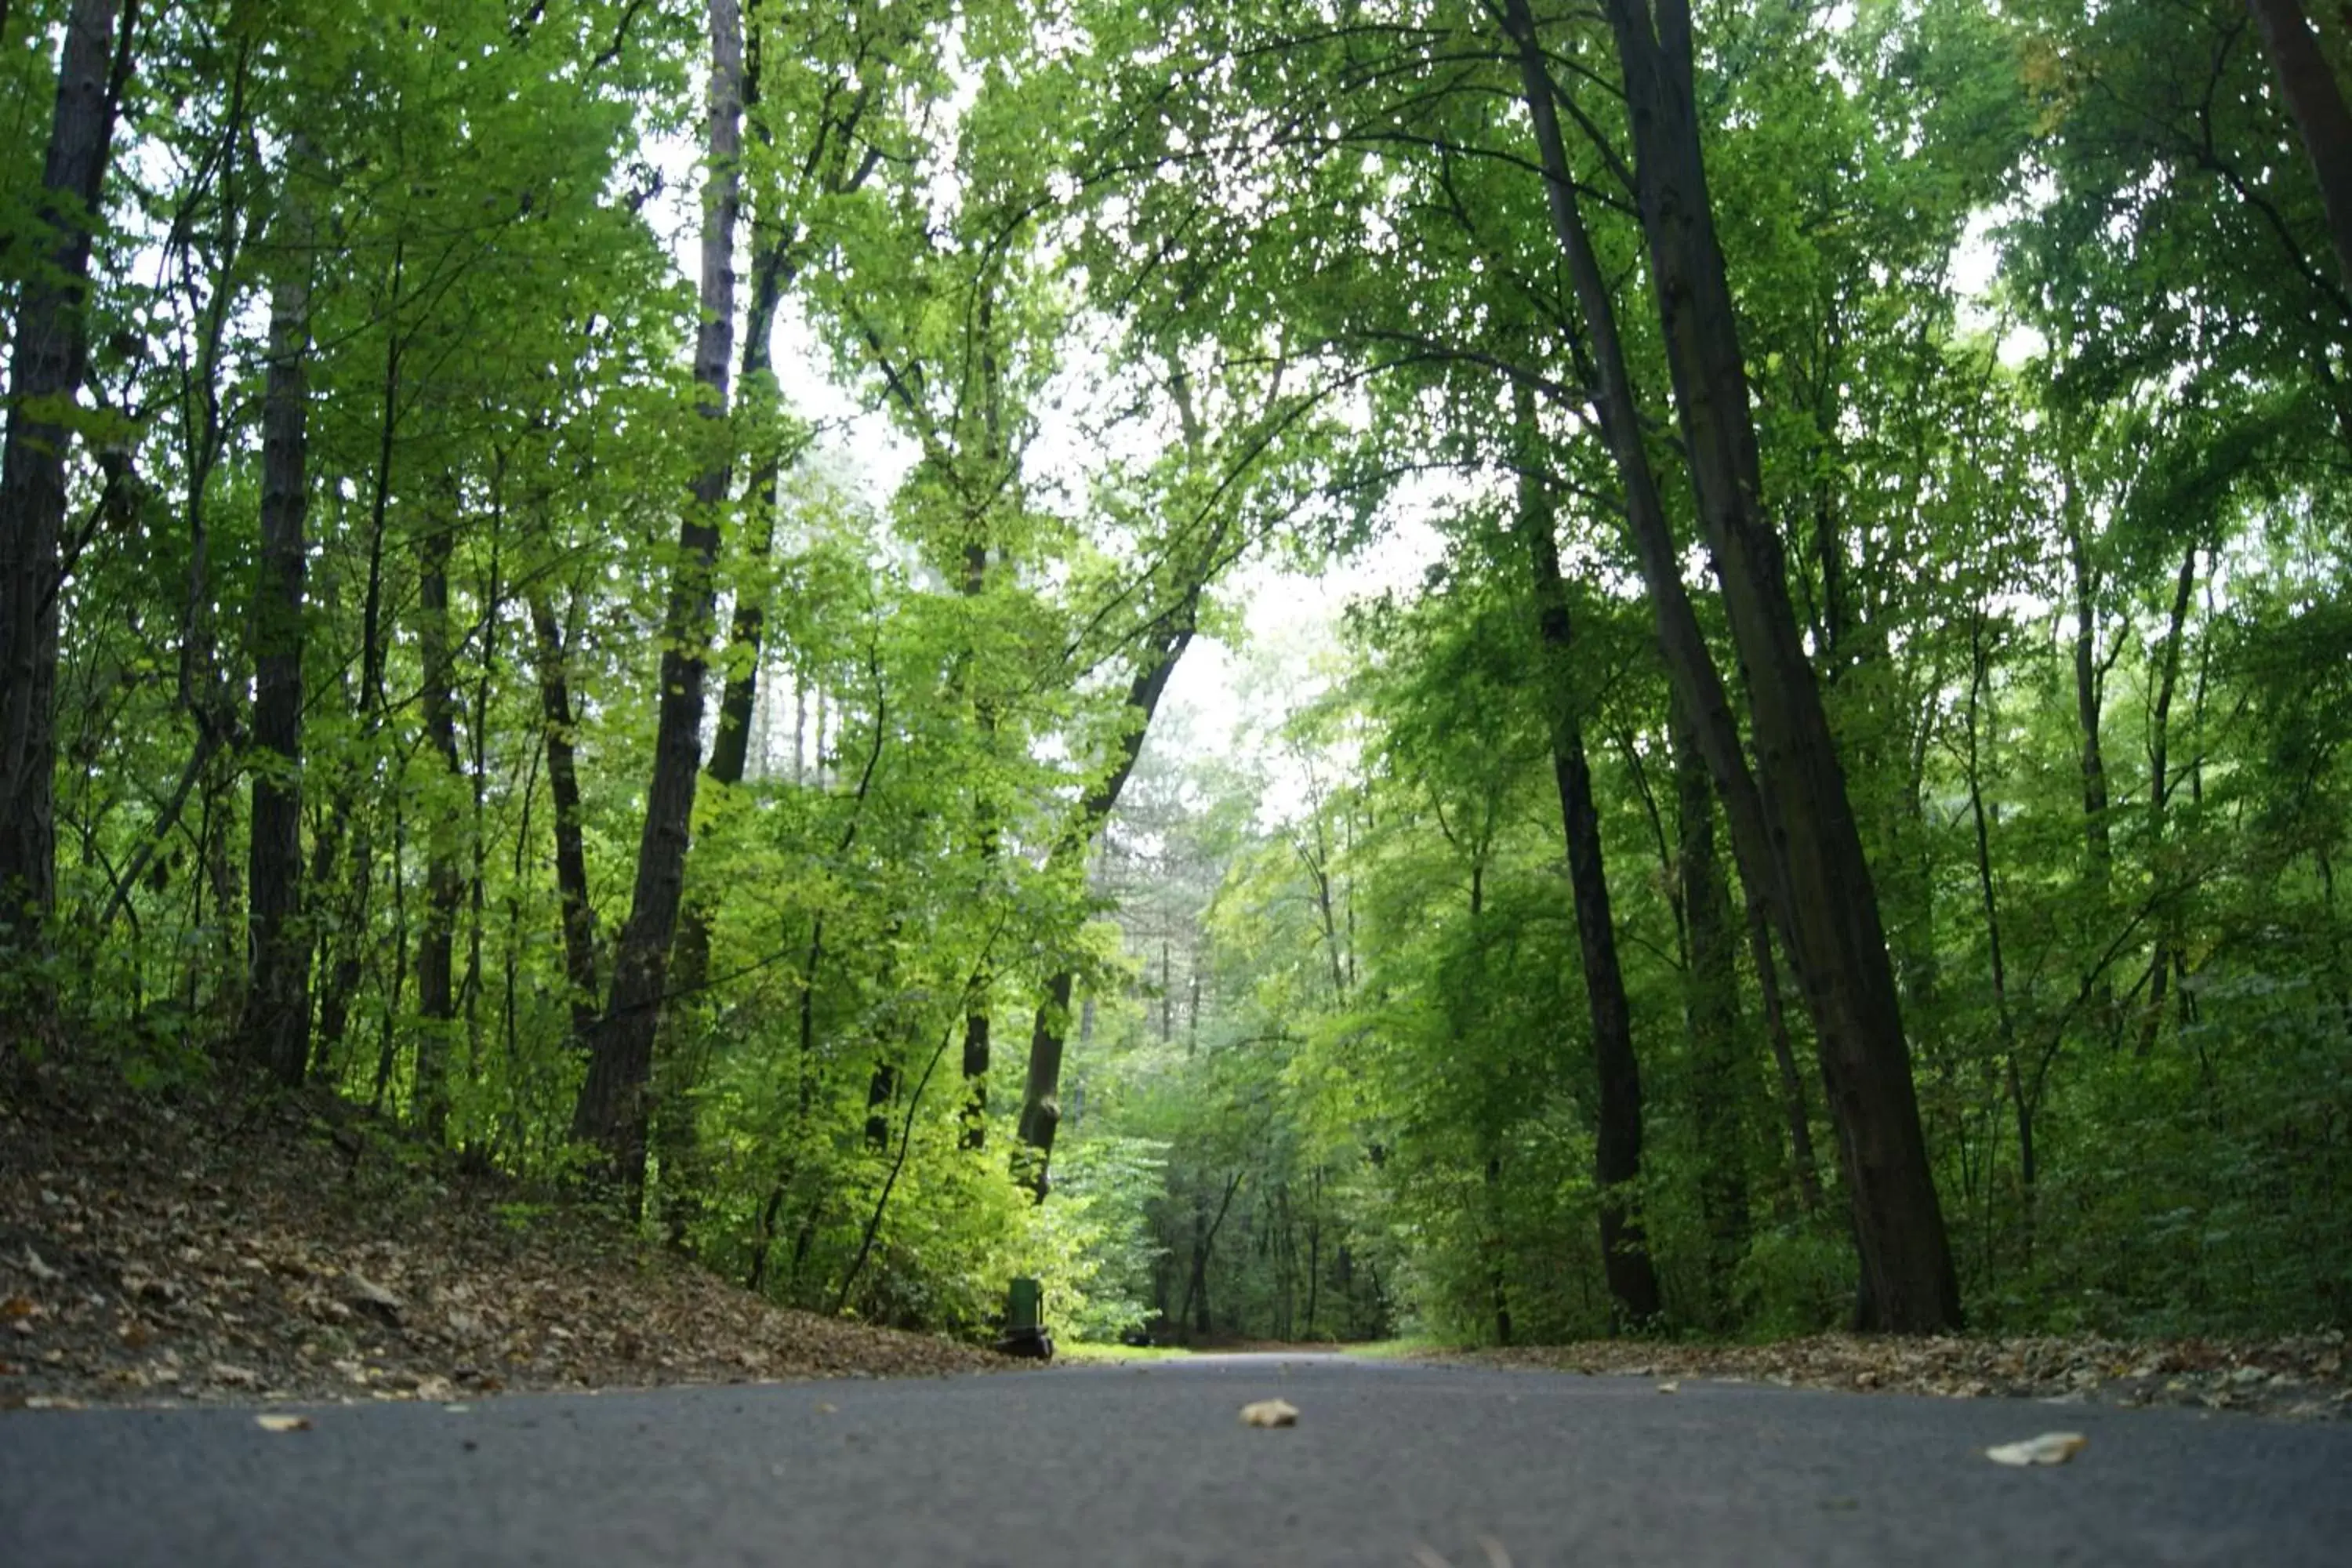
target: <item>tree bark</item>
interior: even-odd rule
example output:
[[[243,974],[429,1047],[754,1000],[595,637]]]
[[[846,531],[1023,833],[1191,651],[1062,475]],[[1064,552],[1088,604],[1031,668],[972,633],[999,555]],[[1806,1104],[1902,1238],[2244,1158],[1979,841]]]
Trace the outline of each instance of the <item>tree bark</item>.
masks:
[[[1733,1286],[1749,1241],[1747,1124],[1737,972],[1738,936],[1716,847],[1714,791],[1687,721],[1675,703],[1670,723],[1678,811],[1677,879],[1689,940],[1688,965],[1685,975],[1693,1119],[1700,1144],[1699,1197],[1707,1240],[1706,1296],[1714,1328],[1726,1329],[1733,1324]]]
[[[2158,682],[2150,717],[2149,852],[2152,861],[2160,857],[2166,836],[2170,792],[2174,783],[2169,767],[2169,716],[2178,688],[2186,618],[2195,587],[2200,546],[2193,542],[2186,552],[2177,578],[2161,658]],[[2135,1051],[2143,1058],[2154,1050],[2172,972],[2180,965],[2180,919],[2176,900],[2171,900],[2154,945],[2147,987],[2149,998]]]
[[[1571,662],[1573,630],[1553,531],[1553,516],[1535,455],[1539,446],[1531,392],[1517,392],[1520,437],[1528,453],[1518,481],[1517,525],[1528,554],[1540,649],[1540,692],[1549,732],[1565,836],[1598,1094],[1595,1169],[1601,1244],[1615,1331],[1639,1331],[1657,1318],[1662,1305],[1638,1196],[1643,1138],[1643,1089],[1614,931],[1598,816],[1581,731]]]
[[[583,819],[575,752],[575,721],[572,715],[563,631],[545,595],[534,595],[530,601],[536,643],[536,674],[542,712],[543,740],[553,813],[552,834],[572,1027],[577,1043],[587,1044],[595,1026],[598,986],[593,910],[585,865]]]
[[[612,988],[574,1111],[572,1135],[600,1150],[604,1174],[634,1210],[641,1201],[646,1167],[647,1094],[671,942],[676,933],[698,777],[708,655],[715,607],[712,571],[719,540],[718,513],[729,489],[732,466],[722,448],[713,454],[696,483],[684,515],[665,615],[655,762],[639,847],[631,912],[619,942]],[[694,372],[714,446],[723,441],[732,352],[735,287],[732,256],[740,201],[742,30],[738,0],[709,0],[711,61],[709,102],[709,172],[704,200],[698,332]]]
[[[2247,0],[2260,30],[2288,107],[2317,177],[2332,241],[2348,289],[2352,287],[2352,118],[2336,78],[2298,0]]]
[[[1619,467],[1645,582],[1660,610],[1668,667],[1691,710],[1744,862],[1760,849],[1769,867],[1765,879],[1811,1014],[1852,1203],[1862,1278],[1854,1321],[1859,1328],[1927,1332],[1958,1325],[1958,1285],[1926,1149],[1895,982],[1872,881],[1818,686],[1789,595],[1781,540],[1762,509],[1762,476],[1735,313],[1713,223],[1696,118],[1689,7],[1683,0],[1604,0],[1620,56],[1634,145],[1636,194],[1688,468],[1717,583],[1745,675],[1746,707],[1761,768],[1743,790],[1744,761],[1727,758],[1720,680],[1705,648],[1685,649],[1678,562],[1654,490],[1607,285],[1584,235],[1548,69],[1527,0],[1504,0],[1506,26],[1517,46],[1555,219],[1599,366],[1601,423]]]
[[[299,188],[302,143],[297,137],[283,198],[287,254],[273,289],[269,361],[266,375],[260,520],[261,556],[252,620],[256,676],[252,733],[258,761],[253,776],[248,859],[248,984],[242,1033],[255,1062],[282,1085],[299,1086],[307,1070],[310,1041],[310,944],[302,931],[301,781],[309,387],[310,240],[306,195]]]
[[[55,907],[54,694],[58,653],[61,536],[67,500],[66,469],[71,433],[65,425],[36,409],[69,404],[79,396],[88,361],[85,313],[91,252],[136,16],[136,1],[74,0],[67,23],[38,214],[49,241],[20,293],[12,340],[5,448],[0,448],[0,946],[35,952]]]
[[[416,1119],[429,1138],[439,1142],[445,1134],[448,1110],[447,1059],[455,1031],[454,940],[463,883],[459,861],[459,830],[454,794],[437,784],[423,791],[426,844],[426,904],[419,933],[415,966],[420,1026],[417,1034],[414,1103]],[[453,784],[463,773],[456,731],[457,708],[448,611],[448,575],[457,523],[457,486],[453,479],[446,488],[447,515],[428,517],[426,531],[417,542],[419,571],[417,632],[423,679],[421,706],[425,740]]]
[[[1055,849],[1056,857],[1084,858],[1112,811],[1134,769],[1160,700],[1192,636],[1201,584],[1196,582],[1169,625],[1158,637],[1131,680],[1122,710],[1126,721],[1108,771],[1082,799],[1077,820]],[[1050,977],[1034,1018],[1017,1134],[1022,1146],[1014,1155],[1015,1176],[1042,1203],[1050,1189],[1050,1157],[1060,1117],[1058,1085],[1075,980],[1074,972],[1065,967]]]
[[[1748,941],[1767,1028],[1767,1039],[1775,1063],[1790,1149],[1790,1165],[1801,1210],[1810,1215],[1822,1207],[1823,1197],[1801,1074],[1798,1071],[1788,1029],[1781,989],[1772,951],[1772,931],[1761,900],[1751,892],[1746,901]]]

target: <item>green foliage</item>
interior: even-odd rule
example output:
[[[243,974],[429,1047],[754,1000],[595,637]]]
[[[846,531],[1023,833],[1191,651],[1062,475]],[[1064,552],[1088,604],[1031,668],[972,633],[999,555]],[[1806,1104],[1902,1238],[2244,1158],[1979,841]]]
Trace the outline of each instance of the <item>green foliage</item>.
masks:
[[[6,1016],[58,1015],[62,1036],[159,1089],[243,1059],[252,784],[299,784],[315,1079],[520,1175],[569,1182],[583,1050],[637,871],[681,510],[698,475],[728,467],[709,675],[757,687],[744,778],[702,784],[653,1082],[649,1232],[782,1301],[985,1337],[1013,1273],[1040,1277],[1064,1337],[1552,1339],[1607,1331],[1592,1166],[1599,1112],[1552,751],[1557,674],[1587,742],[1646,1109],[1640,1207],[1675,1331],[1794,1333],[1839,1321],[1853,1285],[1843,1185],[1799,986],[1748,945],[1733,857],[1728,1053],[1709,1041],[1654,614],[1638,596],[1512,64],[1478,6],[898,1],[751,9],[744,278],[780,307],[714,419],[685,359],[698,325],[680,240],[698,219],[702,18],[632,1],[202,4],[144,8],[89,301],[92,368],[77,404],[54,720],[60,907],[46,947],[5,954]],[[2342,349],[2351,319],[2311,178],[2237,5],[1866,4],[1702,7],[1698,95],[1773,519],[1873,869],[1936,1171],[1974,1321],[1986,1327],[2244,1331],[2352,1321],[2352,916],[2336,889],[2352,816],[2352,639]],[[271,315],[293,283],[307,300],[305,702],[299,767],[251,745]],[[1537,6],[1645,405],[1667,406],[1608,36],[1590,7]],[[1426,580],[1356,605],[1337,644],[1244,648],[1246,562],[1312,570],[1407,515],[1443,540]],[[1073,977],[1051,1198],[1035,1206],[1010,1170],[1032,1023],[1062,974]],[[1126,774],[1153,653],[1217,640],[1240,661],[1230,747],[1156,713]],[[0,132],[43,143],[63,6],[34,0],[0,37]],[[1574,652],[1547,670],[1515,500],[1524,478],[1559,506]],[[35,157],[0,170],[0,304],[13,323],[44,234]],[[594,988],[579,986],[556,863],[558,755],[574,763]],[[454,944],[450,1012],[427,1017],[418,962],[436,920]],[[993,1056],[966,1079],[962,1043],[984,1016]],[[1702,632],[1724,618],[1693,560]],[[427,718],[446,693],[454,766]]]

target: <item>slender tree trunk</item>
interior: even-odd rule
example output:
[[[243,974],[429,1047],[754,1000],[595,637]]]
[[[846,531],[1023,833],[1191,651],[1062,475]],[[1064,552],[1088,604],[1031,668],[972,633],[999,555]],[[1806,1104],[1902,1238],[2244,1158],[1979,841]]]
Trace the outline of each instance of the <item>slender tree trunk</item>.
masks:
[[[2150,718],[2149,854],[2160,878],[2166,874],[2160,863],[2165,840],[2169,797],[2174,782],[2169,770],[2169,716],[2178,688],[2186,618],[2194,590],[2200,548],[2192,543],[2183,558],[2168,617],[2157,690]],[[2180,963],[2180,920],[2176,909],[2162,921],[2152,955],[2147,983],[2148,1000],[2137,1047],[2137,1054],[2144,1058],[2152,1051],[2159,1030],[2170,977]]]
[[[2352,119],[2339,85],[2298,0],[2248,0],[2249,8],[2259,26],[2288,107],[2317,177],[2333,243],[2348,289],[2352,287]]]
[[[2084,508],[2071,470],[2065,476],[2063,510],[2074,590],[2075,617],[2073,658],[2084,823],[2086,882],[2094,930],[2105,924],[2111,896],[2113,857],[2108,791],[2103,745],[2103,679],[2098,658],[2097,580],[2091,557]],[[2114,1028],[2113,986],[2102,978],[2095,994],[2095,1011],[2104,1033]],[[2062,444],[2068,437],[2061,426]]]
[[[250,978],[242,1032],[254,1060],[280,1083],[298,1086],[307,1071],[310,1044],[310,943],[302,928],[301,739],[308,497],[307,446],[309,401],[306,363],[310,348],[310,238],[306,195],[300,190],[302,143],[298,137],[285,180],[287,255],[273,289],[269,360],[265,386],[260,569],[251,621],[256,672],[252,735],[257,756],[253,778],[248,864]]]
[[[68,15],[37,213],[48,237],[19,295],[11,343],[5,448],[0,448],[0,947],[37,951],[55,906],[54,695],[58,658],[68,428],[37,411],[76,400],[87,368],[86,310],[90,258],[121,88],[129,65],[137,0],[74,0]]]
[[[1116,747],[1110,770],[1081,800],[1077,821],[1055,849],[1055,858],[1073,857],[1081,862],[1112,811],[1134,769],[1159,701],[1192,637],[1199,588],[1195,585],[1167,630],[1151,647],[1130,682],[1123,710],[1127,721]],[[1065,968],[1049,977],[1033,1026],[1014,1163],[1015,1176],[1042,1203],[1050,1189],[1051,1153],[1061,1114],[1058,1087],[1075,982],[1074,971]]]
[[[435,784],[423,792],[426,846],[426,903],[419,931],[415,965],[420,1026],[417,1035],[414,1101],[416,1117],[427,1136],[438,1143],[445,1136],[449,1105],[448,1052],[455,1035],[454,938],[463,889],[454,787],[463,772],[456,734],[457,702],[448,612],[448,576],[456,527],[457,487],[453,479],[447,489],[448,515],[429,518],[426,533],[418,542],[418,637],[423,679],[421,706],[425,739],[447,777],[448,784]]]
[[[1975,864],[1987,933],[1990,974],[2006,1083],[2011,1100],[2020,1147],[2021,1227],[2024,1257],[2030,1267],[2033,1245],[2038,1167],[2033,1131],[2033,1106],[2025,1089],[2019,1059],[2020,1045],[2008,988],[2002,931],[1990,849],[1990,816],[1985,800],[1980,736],[1993,721],[1983,710],[1989,704],[1990,653],[1985,642],[1983,618],[1979,616],[1971,628],[1971,671],[1965,717],[1967,781],[1974,838]]]
[[[1811,1013],[1852,1201],[1862,1279],[1854,1320],[1861,1328],[1933,1332],[1959,1323],[1959,1290],[1926,1149],[1895,982],[1872,881],[1818,686],[1797,626],[1777,526],[1762,513],[1762,478],[1736,321],[1707,196],[1692,79],[1689,6],[1681,0],[1606,0],[1604,8],[1616,36],[1634,143],[1637,195],[1688,468],[1734,641],[1746,673],[1746,704],[1763,772],[1748,776],[1713,659],[1688,616],[1670,529],[1659,506],[1607,282],[1582,227],[1548,65],[1526,0],[1504,0],[1506,28],[1517,45],[1554,218],[1597,361],[1600,421],[1622,479],[1643,578],[1660,612],[1666,662],[1699,731],[1742,861],[1759,861]]]
[[[715,606],[712,571],[718,542],[718,513],[729,492],[731,465],[723,450],[715,450],[696,485],[680,527],[680,546],[665,615],[656,753],[629,917],[621,935],[611,993],[574,1110],[573,1136],[600,1149],[605,1174],[633,1207],[641,1202],[646,1166],[647,1095],[669,956],[680,906],[699,762],[707,657]],[[740,206],[742,33],[737,0],[710,0],[709,167],[704,200],[700,296],[702,317],[694,364],[714,447],[723,440],[732,348],[735,287],[732,256]]]
[[[583,821],[563,631],[550,603],[542,595],[534,595],[530,601],[536,644],[536,672],[542,713],[544,746],[553,814],[551,826],[572,1027],[575,1041],[585,1046],[593,1032],[598,986],[593,911],[585,865]]]
[[[1517,416],[1528,455],[1519,481],[1517,524],[1528,553],[1541,653],[1541,696],[1548,720],[1563,822],[1599,1099],[1595,1176],[1598,1192],[1600,1240],[1616,1331],[1639,1330],[1658,1317],[1662,1302],[1637,1196],[1643,1138],[1641,1079],[1615,939],[1599,823],[1574,689],[1572,627],[1553,531],[1553,516],[1536,458],[1539,447],[1531,393],[1520,390]]]
[[[2104,900],[2112,862],[2109,803],[2102,742],[2103,697],[2097,653],[2096,585],[2081,505],[2070,477],[2067,486],[2066,512],[2067,541],[2074,584],[2075,619],[2073,657],[2080,752],[2086,851],[2096,890]]]
[[[1699,1204],[1707,1237],[1707,1299],[1715,1328],[1732,1326],[1734,1280],[1749,1242],[1747,1121],[1737,970],[1738,936],[1716,847],[1714,791],[1687,721],[1675,703],[1670,725],[1678,810],[1677,881],[1690,941],[1685,988],[1693,1117],[1700,1143]]]
[[[1798,1070],[1787,1025],[1781,989],[1772,951],[1772,931],[1761,900],[1751,892],[1746,901],[1748,942],[1767,1028],[1767,1039],[1775,1063],[1790,1149],[1790,1164],[1801,1209],[1810,1215],[1822,1206],[1823,1197],[1801,1074]]]
[[[698,1195],[701,1165],[696,1097],[708,1049],[701,995],[710,969],[711,922],[706,899],[689,889],[680,916],[671,966],[672,992],[686,1004],[670,1014],[672,1038],[662,1047],[667,1058],[654,1109],[652,1132],[663,1172],[658,1194],[662,1228],[673,1247],[681,1247],[702,1210]],[[747,773],[764,639],[766,574],[772,552],[782,453],[771,446],[751,467],[744,496],[751,531],[743,556],[750,569],[735,588],[721,695],[710,755],[704,770],[708,782],[725,790],[740,786]],[[752,267],[752,292],[740,353],[740,394],[749,399],[770,375],[774,323],[785,284],[789,233],[780,232],[758,249]]]

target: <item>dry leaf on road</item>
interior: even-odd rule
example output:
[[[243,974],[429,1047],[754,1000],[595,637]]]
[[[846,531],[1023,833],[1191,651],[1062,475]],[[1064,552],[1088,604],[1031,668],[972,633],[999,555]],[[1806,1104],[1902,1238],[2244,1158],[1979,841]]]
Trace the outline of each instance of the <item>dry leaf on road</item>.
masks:
[[[1276,1427],[1296,1426],[1299,1411],[1286,1401],[1277,1398],[1255,1402],[1243,1407],[1240,1416],[1243,1425],[1256,1427]]]
[[[2064,1464],[2087,1445],[2087,1437],[2078,1433],[2057,1432],[2044,1434],[2029,1440],[1990,1447],[1985,1450],[1986,1457],[1998,1464],[2014,1467]]]

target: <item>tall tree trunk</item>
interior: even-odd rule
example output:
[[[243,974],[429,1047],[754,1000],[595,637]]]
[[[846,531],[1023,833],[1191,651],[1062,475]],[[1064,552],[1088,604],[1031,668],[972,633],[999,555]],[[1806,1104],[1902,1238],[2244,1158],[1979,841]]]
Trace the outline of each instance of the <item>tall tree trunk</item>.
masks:
[[[959,1147],[968,1151],[984,1150],[986,1141],[988,1087],[992,1058],[992,1002],[994,975],[984,965],[968,1003],[961,1063],[964,1097],[959,1114]],[[988,558],[983,517],[972,520],[976,534],[964,547],[962,592],[967,598],[977,599],[986,591]],[[983,882],[992,882],[1000,849],[995,805],[983,795],[976,801],[975,813]],[[996,732],[995,704],[984,694],[975,705],[980,732],[992,742]]]
[[[2352,120],[2339,85],[2298,0],[2248,0],[2249,8],[2259,26],[2288,107],[2317,177],[2333,243],[2347,288],[2352,288]]]
[[[2020,1061],[2020,1043],[2009,992],[2000,919],[1990,848],[1990,813],[1985,800],[1982,734],[1996,724],[1989,711],[1990,652],[1986,644],[1984,617],[1980,612],[1972,625],[1970,681],[1965,710],[1965,763],[1980,903],[1986,925],[1990,975],[2006,1084],[2011,1101],[2019,1143],[2022,1247],[2026,1263],[2031,1264],[2034,1235],[2038,1168],[2033,1121],[2034,1105],[2026,1089]]]
[[[1636,1194],[1643,1141],[1641,1078],[1615,939],[1599,823],[1574,689],[1571,621],[1553,531],[1553,515],[1541,478],[1532,395],[1521,389],[1517,414],[1527,455],[1520,477],[1517,522],[1529,558],[1541,652],[1540,695],[1546,710],[1562,816],[1599,1098],[1595,1168],[1601,1246],[1616,1331],[1639,1330],[1658,1317],[1662,1302]]]
[[[1200,587],[1196,584],[1149,651],[1130,682],[1123,710],[1125,726],[1117,743],[1110,770],[1088,792],[1080,804],[1078,819],[1055,848],[1055,858],[1071,857],[1083,863],[1094,839],[1115,807],[1133,771],[1158,704],[1192,635]],[[1050,1189],[1050,1157],[1061,1114],[1058,1087],[1075,982],[1075,972],[1064,967],[1049,978],[1034,1017],[1017,1133],[1022,1146],[1013,1158],[1016,1176],[1042,1203]]]
[[[1700,1144],[1699,1196],[1707,1241],[1707,1301],[1715,1328],[1729,1328],[1733,1321],[1733,1283],[1749,1241],[1747,1120],[1737,972],[1738,935],[1716,846],[1714,792],[1688,721],[1675,703],[1670,723],[1678,811],[1677,882],[1689,937],[1685,990],[1693,1118]]]
[[[1781,541],[1762,508],[1762,477],[1738,331],[1707,194],[1693,89],[1689,8],[1684,0],[1606,0],[1604,9],[1615,33],[1634,143],[1636,189],[1687,464],[1734,642],[1745,671],[1746,706],[1762,770],[1748,776],[1711,655],[1690,624],[1670,529],[1656,495],[1608,286],[1581,223],[1549,69],[1526,0],[1504,0],[1506,28],[1516,43],[1555,221],[1598,365],[1600,423],[1618,467],[1645,584],[1660,613],[1668,668],[1694,718],[1743,861],[1759,859],[1811,1013],[1852,1202],[1862,1278],[1854,1321],[1863,1328],[1931,1332],[1959,1323],[1958,1288],[1920,1122],[1895,985],[1872,880],[1818,686],[1789,595]]]
[[[695,1097],[709,1048],[701,995],[709,973],[711,923],[708,900],[689,889],[681,910],[671,965],[672,992],[686,1005],[672,1011],[664,1066],[653,1109],[652,1134],[663,1173],[658,1194],[661,1227],[672,1247],[682,1248],[701,1211],[698,1194],[701,1164]],[[747,773],[764,640],[766,574],[772,554],[782,451],[772,444],[751,466],[744,495],[751,531],[742,556],[751,568],[735,587],[722,688],[711,752],[703,772],[710,784],[729,790],[740,785]],[[740,353],[740,395],[749,399],[771,374],[773,328],[787,279],[791,231],[779,228],[757,251],[752,265],[752,289]],[[747,81],[747,100],[755,94],[756,84]]]
[[[698,332],[694,370],[714,451],[696,484],[680,525],[679,550],[664,618],[656,752],[629,916],[616,952],[613,986],[574,1110],[572,1135],[602,1151],[604,1172],[633,1208],[641,1201],[646,1165],[647,1090],[667,968],[682,894],[699,761],[707,658],[715,606],[712,572],[719,539],[717,516],[730,488],[731,464],[723,448],[734,328],[735,279],[731,261],[740,198],[742,32],[738,0],[709,0],[709,172],[704,198]]]
[[[2187,552],[2179,573],[2163,645],[2158,686],[2150,717],[2149,855],[2159,877],[2166,875],[2159,862],[2165,840],[2170,792],[2174,784],[2169,763],[2169,716],[2178,688],[2186,617],[2193,595],[2200,547],[2193,543]],[[2173,971],[2181,963],[2180,918],[2177,900],[2169,900],[2151,958],[2147,984],[2149,999],[2141,1026],[2136,1054],[2145,1058],[2154,1048]]]
[[[1771,928],[1761,900],[1751,892],[1746,900],[1748,937],[1767,1028],[1768,1043],[1775,1063],[1790,1152],[1790,1162],[1801,1210],[1809,1215],[1821,1209],[1823,1197],[1801,1074],[1798,1070],[1788,1028],[1782,994],[1773,954]]]
[[[2103,748],[2103,674],[2098,657],[2097,580],[2091,556],[2085,508],[2070,468],[2064,477],[2063,516],[2074,587],[2075,618],[2073,659],[2084,824],[2086,882],[2095,930],[2105,924],[2111,895],[2113,857],[2108,791]],[[2114,1023],[2113,986],[2103,977],[2095,992],[2095,1011],[2104,1031]],[[2060,442],[2066,444],[2066,434],[2062,426]]]
[[[36,951],[55,906],[54,693],[58,654],[61,545],[70,430],[37,411],[76,400],[87,368],[86,303],[91,252],[122,82],[129,68],[137,0],[74,0],[68,16],[38,215],[49,238],[18,298],[7,390],[8,426],[0,457],[0,947]]]
[[[426,821],[426,905],[419,931],[415,969],[421,1026],[417,1033],[414,1102],[417,1121],[435,1142],[445,1136],[449,1104],[448,1056],[455,1034],[454,937],[463,889],[456,785],[463,772],[456,734],[457,699],[448,611],[448,576],[457,523],[457,487],[453,477],[446,488],[447,515],[429,517],[425,533],[417,542],[419,574],[417,629],[423,680],[421,705],[425,739],[448,778],[422,791]]]
[[[551,604],[543,595],[534,593],[530,602],[536,645],[536,675],[541,704],[543,740],[553,814],[552,833],[572,1022],[575,1041],[584,1046],[591,1038],[595,1022],[598,987],[593,910],[585,866],[583,819],[575,752],[575,723],[572,710],[564,633]]]
[[[265,384],[260,567],[251,616],[256,679],[251,735],[257,753],[253,779],[248,856],[250,980],[242,1032],[254,1060],[280,1083],[298,1086],[308,1068],[310,1039],[310,944],[302,931],[301,756],[307,504],[310,259],[307,197],[295,184],[303,176],[303,142],[297,137],[286,176],[285,220],[288,252],[273,289],[269,360]]]

